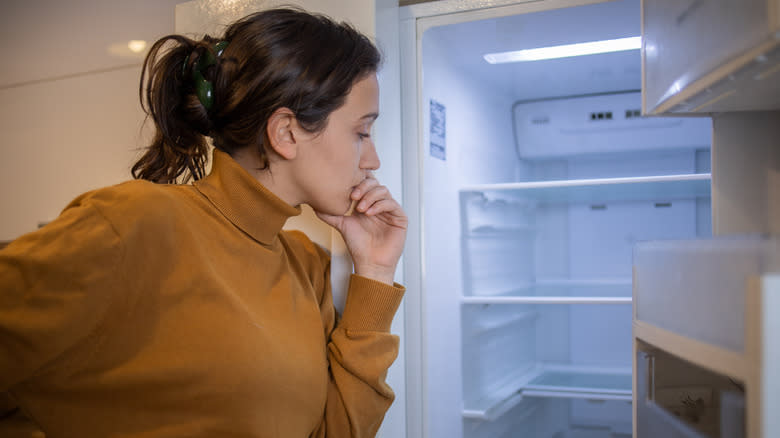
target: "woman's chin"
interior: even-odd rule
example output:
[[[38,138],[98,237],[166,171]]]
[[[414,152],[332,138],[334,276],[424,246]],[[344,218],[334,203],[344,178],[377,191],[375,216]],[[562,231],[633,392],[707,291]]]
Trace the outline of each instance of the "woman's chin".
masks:
[[[350,215],[354,213],[354,209],[351,203],[347,203],[343,205],[334,205],[320,206],[316,207],[311,205],[312,209],[319,213],[334,216],[346,216]]]

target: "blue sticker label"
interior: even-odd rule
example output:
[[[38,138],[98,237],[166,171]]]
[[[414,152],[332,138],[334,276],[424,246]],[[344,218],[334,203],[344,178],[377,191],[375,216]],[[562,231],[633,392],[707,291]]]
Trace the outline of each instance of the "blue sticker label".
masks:
[[[435,158],[446,160],[446,109],[444,105],[432,99],[430,101],[430,155]]]

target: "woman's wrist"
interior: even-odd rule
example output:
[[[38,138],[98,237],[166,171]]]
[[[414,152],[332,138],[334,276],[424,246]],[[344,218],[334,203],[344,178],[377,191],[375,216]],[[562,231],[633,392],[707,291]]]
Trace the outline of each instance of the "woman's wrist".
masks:
[[[394,284],[394,277],[395,269],[386,267],[370,265],[355,265],[355,274],[367,278],[387,284],[392,285]]]

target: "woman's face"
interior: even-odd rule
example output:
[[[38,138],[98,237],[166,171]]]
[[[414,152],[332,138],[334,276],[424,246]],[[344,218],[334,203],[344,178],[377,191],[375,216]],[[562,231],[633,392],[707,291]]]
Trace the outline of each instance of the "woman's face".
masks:
[[[309,204],[314,210],[333,215],[342,215],[347,211],[351,203],[350,196],[352,189],[381,165],[371,135],[371,127],[378,116],[379,90],[376,74],[370,74],[354,84],[345,101],[344,105],[330,114],[325,129],[314,136],[300,149],[296,172],[297,185],[301,188],[303,202]]]

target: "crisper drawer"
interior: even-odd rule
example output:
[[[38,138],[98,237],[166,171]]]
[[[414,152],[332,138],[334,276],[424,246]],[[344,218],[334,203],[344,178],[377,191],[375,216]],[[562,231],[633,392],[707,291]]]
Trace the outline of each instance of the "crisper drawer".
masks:
[[[747,280],[751,277],[778,270],[778,244],[780,240],[757,237],[734,237],[684,241],[656,241],[637,244],[634,251],[634,297],[635,319],[682,336],[740,353],[744,353],[745,321],[745,293]]]
[[[766,55],[776,43],[776,35],[780,18],[780,0],[697,0],[693,1],[665,0],[642,0],[643,38],[643,65],[645,101],[645,112],[650,113],[674,96],[716,69],[753,49],[766,48],[765,53],[757,53],[751,56]],[[766,80],[768,86],[777,80],[776,76]],[[758,77],[749,77],[746,82],[760,81]],[[736,64],[754,61],[750,59]]]

